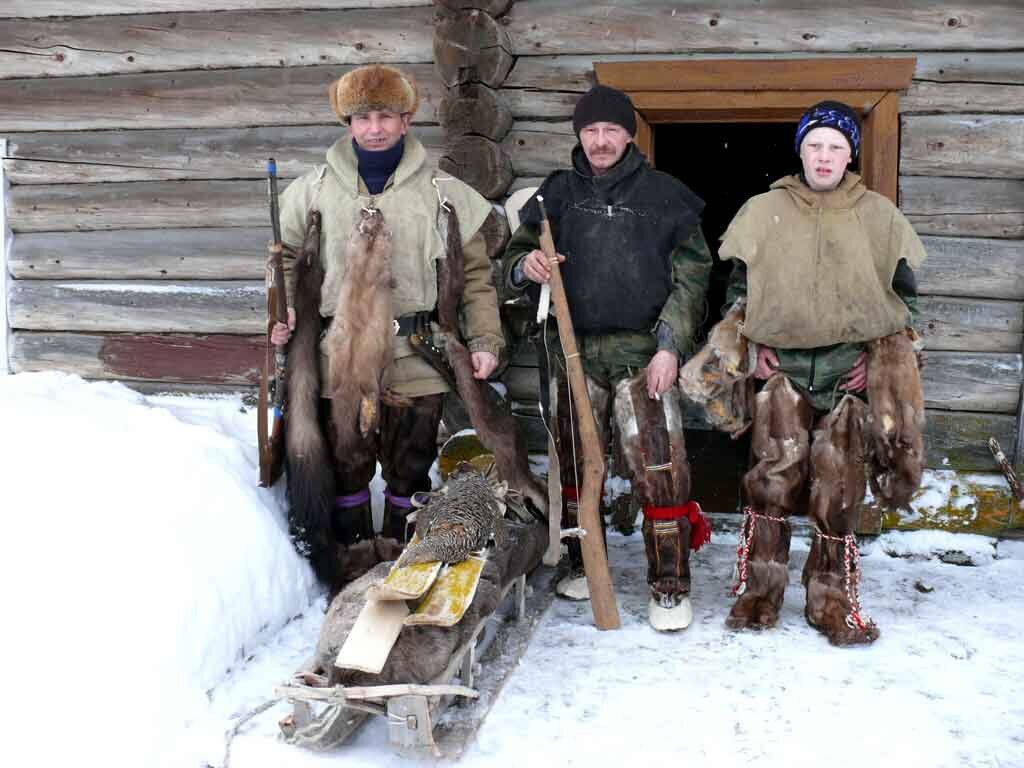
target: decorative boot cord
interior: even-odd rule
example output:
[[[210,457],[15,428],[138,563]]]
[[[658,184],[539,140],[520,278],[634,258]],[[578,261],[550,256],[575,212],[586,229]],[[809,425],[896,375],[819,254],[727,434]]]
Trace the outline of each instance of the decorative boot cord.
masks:
[[[756,512],[749,506],[745,506],[744,511],[744,519],[740,543],[737,549],[737,567],[738,579],[732,590],[732,596],[740,596],[747,590],[748,564],[756,520],[759,518],[780,524],[785,523],[785,518]]]
[[[836,536],[827,534],[815,527],[815,535],[825,540],[833,542],[840,542],[844,544],[843,557],[845,592],[850,606],[850,610],[845,619],[847,626],[862,631],[874,626],[874,622],[868,617],[862,615],[859,601],[860,561],[859,551],[854,534],[847,534],[843,536]],[[855,575],[851,576],[851,566],[855,571]]]
[[[692,551],[698,551],[703,545],[711,540],[711,526],[697,501],[690,500],[684,504],[664,507],[652,505],[643,505],[643,512],[645,519],[656,520],[668,520],[687,519],[691,525],[691,529],[689,546]]]

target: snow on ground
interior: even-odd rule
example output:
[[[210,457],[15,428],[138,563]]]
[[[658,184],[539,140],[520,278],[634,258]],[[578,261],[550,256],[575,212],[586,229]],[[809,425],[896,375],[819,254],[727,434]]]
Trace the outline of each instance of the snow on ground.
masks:
[[[3,660],[5,738],[0,753],[5,765],[62,765],[87,761],[112,766],[220,766],[226,733],[239,716],[271,698],[274,688],[312,652],[324,609],[323,596],[288,542],[280,494],[256,488],[255,414],[236,399],[146,398],[120,387],[49,373],[0,377],[0,500],[6,513],[2,572],[8,625]],[[882,629],[882,638],[869,648],[835,649],[805,624],[799,575],[809,548],[806,538],[794,536],[789,589],[778,629],[762,633],[734,633],[725,629],[736,535],[720,533],[693,559],[695,624],[679,635],[658,635],[646,625],[645,566],[641,536],[609,535],[609,554],[623,626],[614,633],[594,630],[588,605],[555,601],[461,764],[473,766],[660,764],[679,761],[704,766],[1024,766],[1024,677],[1019,644],[1024,610],[1024,543],[930,531],[885,534],[863,548],[863,604]],[[278,742],[276,720],[289,710],[282,703],[249,722],[232,742],[231,767],[250,768],[362,765],[382,768],[407,764],[387,751],[384,720],[368,722],[350,747],[329,756],[308,753]],[[959,566],[938,559],[959,550],[975,566]]]

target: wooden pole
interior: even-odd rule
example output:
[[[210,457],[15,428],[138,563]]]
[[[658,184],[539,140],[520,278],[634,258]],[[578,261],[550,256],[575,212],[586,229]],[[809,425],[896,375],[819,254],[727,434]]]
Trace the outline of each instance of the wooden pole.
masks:
[[[551,296],[557,322],[560,341],[565,356],[572,396],[576,412],[583,457],[583,471],[582,488],[579,493],[579,523],[588,533],[580,539],[585,570],[596,627],[603,630],[620,628],[620,620],[614,596],[603,540],[599,509],[604,480],[604,456],[591,406],[551,232],[542,197],[537,196],[541,214],[540,244],[550,265]]]

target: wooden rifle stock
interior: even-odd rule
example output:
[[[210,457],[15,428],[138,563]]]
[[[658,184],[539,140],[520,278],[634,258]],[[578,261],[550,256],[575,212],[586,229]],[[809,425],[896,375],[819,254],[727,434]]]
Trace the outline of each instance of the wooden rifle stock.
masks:
[[[540,245],[550,266],[551,297],[557,322],[560,341],[565,356],[570,386],[577,419],[583,456],[583,477],[578,499],[579,523],[588,533],[580,539],[586,577],[596,626],[603,630],[620,628],[620,620],[614,595],[603,539],[599,508],[604,482],[604,457],[580,359],[550,227],[542,197],[537,196],[541,216]]]

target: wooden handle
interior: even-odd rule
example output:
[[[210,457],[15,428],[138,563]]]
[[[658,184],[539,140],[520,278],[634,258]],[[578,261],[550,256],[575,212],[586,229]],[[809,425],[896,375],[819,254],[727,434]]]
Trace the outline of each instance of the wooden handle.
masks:
[[[541,213],[540,245],[549,263],[551,292],[561,345],[565,356],[572,395],[577,417],[583,456],[583,471],[582,488],[579,493],[579,521],[588,534],[580,539],[586,577],[596,626],[601,630],[619,629],[620,619],[613,591],[603,539],[599,508],[604,482],[604,456],[586,385],[550,228],[542,198],[537,197]]]

